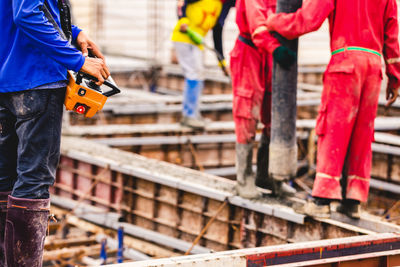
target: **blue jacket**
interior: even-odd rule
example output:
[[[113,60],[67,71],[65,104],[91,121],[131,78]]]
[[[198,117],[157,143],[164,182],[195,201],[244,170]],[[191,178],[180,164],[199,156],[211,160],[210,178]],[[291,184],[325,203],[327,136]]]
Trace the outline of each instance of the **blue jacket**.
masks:
[[[34,88],[41,85],[59,81],[66,80],[66,71],[69,70],[77,71],[81,69],[85,59],[81,52],[62,39],[59,33],[47,19],[41,9],[45,0],[0,0],[0,93],[26,90]],[[57,0],[46,0],[50,11],[61,28],[57,5]],[[73,39],[75,40],[81,30],[73,25],[72,30]]]

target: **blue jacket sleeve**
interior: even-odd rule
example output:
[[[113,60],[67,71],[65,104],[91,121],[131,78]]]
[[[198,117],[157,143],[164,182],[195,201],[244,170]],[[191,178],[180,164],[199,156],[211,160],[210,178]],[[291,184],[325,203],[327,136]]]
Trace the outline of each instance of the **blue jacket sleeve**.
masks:
[[[76,41],[77,38],[79,34],[82,30],[76,26],[74,25],[72,25],[72,40],[75,41]]]
[[[85,59],[81,52],[75,48],[65,40],[64,41],[58,32],[45,16],[41,9],[43,5],[43,0],[12,0],[13,4],[13,16],[14,22],[21,31],[31,39],[33,44],[54,60],[68,69],[75,71],[79,71],[84,63]],[[74,29],[75,33],[76,35],[77,29]]]

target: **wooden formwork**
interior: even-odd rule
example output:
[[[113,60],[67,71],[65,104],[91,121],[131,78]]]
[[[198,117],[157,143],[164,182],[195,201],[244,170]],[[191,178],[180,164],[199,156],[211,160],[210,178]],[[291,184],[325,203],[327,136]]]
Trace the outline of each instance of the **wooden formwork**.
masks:
[[[200,240],[199,244],[217,251],[245,247],[250,247],[349,236],[375,232],[377,223],[385,226],[378,231],[395,231],[397,226],[379,221],[370,224],[370,228],[358,227],[332,220],[321,220],[307,219],[302,215],[296,213],[290,208],[291,202],[266,198],[256,201],[245,200],[234,195],[234,182],[228,180],[174,165],[149,159],[123,151],[108,148],[90,141],[63,137],[61,164],[57,174],[57,180],[52,191],[54,195],[75,199],[85,196],[86,203],[120,214],[121,218],[129,223],[186,241],[191,242],[198,236],[211,217],[214,221]],[[216,210],[226,201],[228,202],[221,212],[215,214]]]
[[[215,123],[210,124],[204,132],[195,131],[175,125],[124,125],[118,126],[114,125],[73,127],[66,128],[63,134],[86,137],[110,146],[141,154],[145,156],[197,169],[201,166],[206,169],[213,168],[230,167],[234,165],[235,157],[235,138],[233,122]],[[398,144],[385,140],[385,136],[372,145],[373,152],[372,176],[393,183],[400,184],[400,170],[399,166],[400,158],[400,152]],[[298,128],[299,160],[305,160],[310,149],[315,150],[315,141],[313,137],[309,137],[309,133],[313,131],[315,121],[298,120]],[[396,118],[379,118],[376,122],[378,131],[389,130],[399,129],[399,123],[395,123]],[[390,134],[386,136],[396,141],[400,140],[396,135]],[[375,136],[380,136],[385,133],[377,132]],[[313,157],[311,164],[315,163],[315,157]],[[258,133],[256,141],[261,137]],[[309,138],[313,138],[313,142],[309,142]]]
[[[97,142],[128,151],[137,153],[150,158],[161,160],[230,178],[235,178],[235,136],[233,132],[233,123],[213,123],[206,132],[195,132],[181,128],[177,125],[141,125],[121,127],[103,126],[70,127],[66,133],[78,136],[84,136],[92,138]],[[373,145],[373,158],[371,188],[371,193],[367,207],[375,214],[383,216],[387,210],[395,205],[400,195],[400,181],[398,163],[400,157],[399,138],[395,135],[376,132],[376,141]],[[299,173],[306,170],[306,165],[312,169],[315,164],[315,137],[308,134],[313,132],[313,121],[298,121],[299,131],[298,137],[299,151]],[[400,127],[394,122],[395,118],[381,118],[376,121],[377,130],[393,130]],[[391,220],[398,220],[399,213],[395,208],[389,216]],[[312,188],[312,179],[301,179],[294,182],[305,182],[308,188]],[[254,155],[258,146],[254,145]],[[253,163],[256,164],[256,157],[253,157]]]

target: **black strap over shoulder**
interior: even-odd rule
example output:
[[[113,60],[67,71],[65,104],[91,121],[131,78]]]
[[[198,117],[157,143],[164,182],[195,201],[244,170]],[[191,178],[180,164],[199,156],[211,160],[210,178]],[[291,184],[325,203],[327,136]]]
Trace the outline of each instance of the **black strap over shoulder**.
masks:
[[[60,20],[63,32],[64,32],[68,39],[69,40],[73,39],[72,38],[72,30],[71,15],[69,1],[67,0],[58,0],[58,6],[60,14]]]
[[[45,1],[42,10],[49,21],[59,33],[63,39],[68,40],[71,44],[72,38],[72,32],[71,17],[70,10],[69,6],[65,0],[58,0],[58,6],[60,14],[60,21],[62,29],[61,30],[59,26],[52,15],[49,10],[49,7],[47,1]]]

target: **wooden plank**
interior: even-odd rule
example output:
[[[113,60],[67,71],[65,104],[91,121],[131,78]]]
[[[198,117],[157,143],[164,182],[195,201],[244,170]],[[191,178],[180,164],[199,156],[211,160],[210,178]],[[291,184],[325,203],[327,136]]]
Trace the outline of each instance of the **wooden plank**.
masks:
[[[76,238],[60,239],[52,240],[46,239],[45,242],[44,249],[48,251],[50,250],[54,250],[68,247],[77,246],[85,246],[92,245],[97,243],[95,237],[79,237],[81,238]]]
[[[86,246],[82,246],[70,248],[65,248],[48,251],[44,251],[43,258],[44,262],[53,260],[62,259],[76,258],[85,256],[89,256],[93,254],[95,250],[96,251],[100,251],[102,245],[98,244],[96,245]]]

